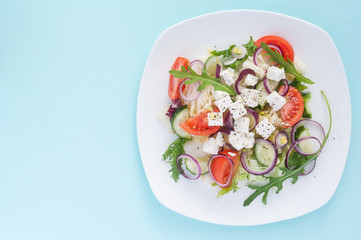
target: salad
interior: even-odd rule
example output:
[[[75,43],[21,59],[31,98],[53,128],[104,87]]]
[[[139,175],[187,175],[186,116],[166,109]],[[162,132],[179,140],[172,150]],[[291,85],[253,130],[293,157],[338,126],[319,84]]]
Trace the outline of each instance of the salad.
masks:
[[[304,76],[306,67],[295,55],[292,45],[284,38],[268,34],[254,42],[252,36],[247,44],[233,45],[223,51],[211,50],[208,57],[192,60],[182,57],[178,57],[171,68],[168,89],[168,95],[172,101],[165,114],[172,131],[178,138],[168,148],[162,157],[170,166],[171,176],[176,183],[182,175],[187,180],[196,180],[207,177],[211,178],[213,186],[219,189],[218,196],[231,192],[241,191],[239,181],[245,181],[248,187],[255,190],[242,204],[246,206],[263,193],[262,202],[266,204],[269,190],[275,187],[277,194],[282,188],[282,183],[287,179],[292,179],[292,183],[296,182],[299,176],[308,175],[315,167],[316,161],[330,134],[332,119],[330,108],[325,94],[321,91],[329,109],[330,124],[327,134],[319,123],[311,118],[310,104],[311,94],[308,89],[314,82]]]

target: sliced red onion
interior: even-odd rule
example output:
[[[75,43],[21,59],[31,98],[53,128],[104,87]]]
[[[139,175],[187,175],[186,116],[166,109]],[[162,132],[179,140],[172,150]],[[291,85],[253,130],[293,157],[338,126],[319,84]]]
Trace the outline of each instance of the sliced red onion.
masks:
[[[289,155],[290,156],[293,149],[294,149],[300,154],[304,156],[312,155],[317,153],[319,149],[318,149],[313,152],[305,152],[301,150],[300,151],[297,151],[296,146],[304,141],[314,140],[315,141],[319,144],[319,147],[321,147],[321,142],[316,138],[311,136],[309,137],[305,137],[298,140],[294,142],[290,148],[288,150],[286,154],[285,163],[285,167],[289,169],[290,169],[289,162],[288,164],[289,159]]]
[[[192,101],[199,97],[199,96],[201,92],[197,90],[200,84],[199,82],[195,82],[190,84],[186,84],[186,88],[187,94],[186,96],[183,92],[183,87],[185,83],[184,82],[190,79],[184,79],[180,85],[179,87],[179,91],[182,98],[187,101]]]
[[[176,109],[183,105],[183,104],[180,98],[178,98],[173,100],[172,99],[172,103],[169,108],[166,114],[165,115],[171,118]]]
[[[218,64],[216,66],[216,78],[218,78],[219,80],[220,76],[221,66]]]
[[[241,163],[244,169],[249,173],[255,175],[263,175],[269,173],[276,165],[278,158],[278,151],[275,145],[269,140],[261,138],[256,138],[255,141],[255,146],[257,143],[261,143],[266,144],[274,149],[275,156],[272,162],[265,170],[261,171],[258,172],[253,170],[248,167],[247,160],[248,151],[243,151],[241,157]]]
[[[281,93],[278,94],[281,96],[282,96],[286,95],[289,89],[289,84],[287,80],[286,79],[282,79],[282,80],[284,84],[284,91]]]
[[[239,94],[241,93],[241,88],[240,84],[241,82],[244,78],[245,77],[249,74],[256,76],[255,72],[254,71],[254,70],[246,68],[247,69],[243,69],[240,73],[237,80],[236,79],[235,85],[235,89],[238,95]]]
[[[225,133],[225,134],[229,135],[231,130],[227,128],[225,128],[223,127],[219,129],[219,132]]]
[[[208,166],[209,172],[211,177],[215,183],[221,187],[225,187],[229,184],[232,179],[234,164],[232,160],[229,156],[222,154],[216,154],[218,155],[214,155],[209,159]],[[231,164],[231,168],[230,173],[231,173],[228,179],[227,178],[227,182],[223,184],[217,181],[214,176],[212,172],[212,167],[211,167],[214,160],[218,158],[223,158],[227,159],[230,163]]]
[[[258,54],[260,54],[263,49],[261,48],[263,47],[258,47],[260,48],[257,48],[253,56],[253,58],[254,64],[258,66],[259,65],[258,60]],[[272,44],[268,44],[268,45],[271,49],[276,50],[279,54],[283,56],[283,53],[281,49],[276,45]]]
[[[298,122],[292,127],[291,134],[291,142],[293,145],[296,141],[295,136],[296,131],[300,126],[304,125],[308,130],[311,136],[313,136],[319,140],[317,141],[323,142],[323,141],[325,137],[325,132],[321,124],[314,120],[310,119],[303,119]],[[295,150],[300,153],[302,151],[297,147],[299,146],[295,146]]]
[[[198,60],[195,60],[190,63],[190,67],[198,74],[201,75],[202,73],[203,68],[204,70],[204,63],[202,61]]]
[[[225,143],[225,147],[226,146],[233,151],[234,151],[238,152],[239,151],[235,148],[229,143]]]
[[[225,115],[224,122],[224,126],[229,129],[233,129],[234,125],[233,124],[233,118],[230,111],[227,111]]]
[[[278,132],[278,133],[275,138],[275,142],[278,148],[282,149],[287,146],[289,142],[289,138],[287,133],[285,131],[282,131]],[[282,143],[282,141],[285,137],[286,138],[286,142],[284,143]]]
[[[255,124],[249,126],[249,131],[253,130],[255,128],[259,121],[259,117],[257,112],[254,110],[248,107],[245,107],[247,111],[249,116],[253,119],[253,123]]]
[[[235,51],[236,47],[232,49],[231,53],[234,58],[238,59],[242,59],[247,53],[247,49],[243,46],[239,46],[241,47],[237,47],[241,50],[241,54],[240,54],[236,52]]]
[[[267,93],[270,94],[273,92],[270,90],[269,84],[268,86],[269,82],[268,84],[268,79],[265,77],[264,76],[263,83],[264,87]]]
[[[226,65],[230,65],[236,61],[237,59],[232,56],[228,57],[227,57],[223,59],[223,64]]]
[[[201,174],[201,169],[200,165],[197,160],[188,154],[180,154],[177,158],[177,166],[181,174],[186,178],[191,180],[195,180],[199,178]],[[186,167],[182,167],[185,166],[185,161],[188,159],[194,162],[197,167],[197,174],[195,175],[189,172]],[[180,160],[182,159],[183,161]]]
[[[305,176],[311,173],[314,169],[316,165],[316,160],[311,161],[308,165],[307,164],[304,168],[304,169],[303,173],[300,173],[297,175],[301,176]]]

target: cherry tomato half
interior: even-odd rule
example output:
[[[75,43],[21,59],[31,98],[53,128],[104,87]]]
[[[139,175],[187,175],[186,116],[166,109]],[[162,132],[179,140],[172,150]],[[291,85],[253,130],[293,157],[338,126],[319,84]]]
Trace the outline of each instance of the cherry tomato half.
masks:
[[[300,92],[295,88],[291,86],[290,86],[288,91],[284,97],[286,98],[286,104],[280,109],[281,117],[282,120],[284,124],[283,127],[286,128],[290,127],[297,123],[301,118],[303,114],[304,108],[304,101]],[[279,93],[285,92],[284,91],[284,86],[279,87]]]
[[[288,61],[288,58],[292,63],[294,59],[294,52],[292,47],[290,43],[285,39],[281,37],[273,35],[268,35],[263,37],[262,37],[256,41],[255,40],[255,44],[258,48],[259,47],[261,46],[261,42],[265,42],[267,44],[273,44],[277,46],[282,50],[283,54],[285,60]]]
[[[180,85],[183,79],[177,78],[172,75],[170,75],[168,89],[168,94],[171,100],[172,100],[176,99],[180,97],[179,88]],[[175,61],[171,69],[180,71],[182,66],[186,67],[187,68],[189,64],[189,60],[183,57],[178,57]]]

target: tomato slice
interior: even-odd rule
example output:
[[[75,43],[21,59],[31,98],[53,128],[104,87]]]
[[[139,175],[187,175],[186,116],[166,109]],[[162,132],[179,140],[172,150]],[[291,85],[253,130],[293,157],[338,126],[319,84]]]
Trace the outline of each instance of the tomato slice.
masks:
[[[219,126],[208,126],[208,118],[207,114],[212,111],[208,110],[210,109],[205,109],[198,113],[194,116],[188,119],[184,122],[179,124],[184,130],[193,135],[202,136],[209,135],[214,133],[218,131],[221,127]],[[214,107],[213,112],[219,112],[219,108],[215,108]]]
[[[304,101],[300,92],[295,88],[291,86],[290,86],[288,91],[284,97],[286,98],[286,104],[280,109],[281,117],[282,120],[284,124],[283,125],[284,129],[294,125],[295,124],[300,120],[303,114],[304,108]],[[284,86],[279,87],[279,93],[285,92],[284,91]]]
[[[292,47],[290,43],[285,39],[281,37],[273,35],[268,35],[263,37],[262,37],[255,42],[255,44],[258,48],[259,47],[261,46],[261,42],[265,42],[267,44],[273,44],[277,46],[282,50],[283,54],[285,60],[288,61],[288,58],[292,63],[294,59],[294,52]]]
[[[227,188],[231,186],[232,182],[232,180],[239,165],[240,160],[239,159],[239,154],[236,151],[226,150],[223,151],[218,154],[229,156],[233,163],[233,171],[231,172],[232,167],[230,161],[226,158],[221,156],[214,158],[211,164],[211,170],[212,174],[216,181],[222,184],[226,184],[229,179],[231,178],[231,179],[227,185],[222,187],[223,188]]]
[[[177,78],[172,75],[170,75],[168,89],[168,94],[171,100],[172,100],[176,99],[180,97],[179,88],[180,85],[183,79]],[[171,69],[180,71],[182,66],[186,67],[187,68],[189,64],[189,60],[186,58],[182,57],[178,57],[175,61]]]

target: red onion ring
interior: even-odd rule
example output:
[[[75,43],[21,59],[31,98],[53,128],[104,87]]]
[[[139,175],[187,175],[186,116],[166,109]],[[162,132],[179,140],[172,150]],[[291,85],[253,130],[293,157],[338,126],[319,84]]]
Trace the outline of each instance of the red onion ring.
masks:
[[[241,91],[240,84],[244,77],[245,77],[249,74],[256,76],[255,72],[254,71],[254,70],[246,68],[247,69],[242,70],[239,75],[235,83],[235,89],[237,93],[237,94],[241,94]]]
[[[311,173],[314,169],[316,165],[316,160],[311,161],[308,165],[305,166],[304,171],[303,173],[300,173],[297,175],[301,176],[305,176]]]
[[[291,134],[291,141],[292,145],[296,142],[295,135],[297,128],[303,125],[308,125],[308,124],[312,125],[316,127],[316,129],[319,129],[321,135],[317,137],[321,137],[320,139],[316,137],[317,140],[322,142],[325,137],[325,132],[321,124],[314,120],[310,119],[303,119],[298,122],[292,127]],[[300,152],[301,150],[296,146],[295,145],[295,150],[301,154]],[[311,130],[309,128],[309,127],[307,129]]]
[[[183,94],[183,85],[185,84],[184,82],[190,79],[184,79],[180,85],[179,87],[179,91],[182,98],[187,101],[190,101],[194,100],[199,97],[200,93],[202,92],[198,91],[198,88],[200,84],[199,82],[195,82],[187,85],[188,88],[187,93],[189,93],[187,96]],[[190,88],[191,92],[188,92],[188,91]]]
[[[202,73],[203,68],[204,70],[204,63],[202,61],[198,60],[195,60],[190,63],[190,67],[198,74],[201,75]]]
[[[263,50],[262,47],[258,47],[254,53],[253,57],[253,61],[256,66],[258,66],[258,61],[257,57],[259,53]],[[283,58],[283,53],[281,49],[276,45],[272,44],[267,44],[271,49],[276,50]]]
[[[263,83],[264,87],[267,93],[269,94],[273,93],[272,92],[269,87],[268,83],[268,79],[265,77],[264,76]]]
[[[312,140],[310,139],[316,140],[319,144],[321,148],[321,144],[322,145],[320,141],[315,137],[309,136],[311,137],[306,137],[299,139],[293,143],[291,147],[288,150],[286,154],[285,165],[286,168],[290,169],[290,167],[288,163],[289,159],[289,155],[290,156],[293,149],[294,149],[300,154],[304,156],[312,155],[317,153],[319,149],[317,149],[317,151],[310,153],[305,153],[301,151],[302,152],[297,151],[296,146],[301,142],[307,140]]]
[[[252,127],[252,124],[249,128],[249,131],[253,130],[255,128],[259,121],[259,117],[257,112],[254,110],[246,106],[245,107],[246,109],[249,114],[249,117],[250,115],[253,119],[254,124]]]
[[[255,145],[260,142],[266,142],[268,145],[273,147],[275,154],[275,156],[273,160],[271,165],[266,169],[260,172],[254,171],[249,168],[247,164],[247,157],[248,151],[243,151],[241,155],[241,163],[244,169],[249,173],[255,175],[263,175],[268,173],[273,170],[273,169],[276,165],[278,158],[278,151],[275,145],[269,140],[261,138],[256,138],[255,141]]]
[[[281,149],[282,149],[287,146],[289,142],[289,138],[287,133],[285,131],[282,131],[278,132],[278,133],[275,138],[275,142],[278,148],[279,147]],[[287,140],[286,143],[282,144],[281,139],[284,137],[286,137]]]
[[[229,129],[233,129],[234,125],[233,123],[233,119],[231,115],[231,113],[232,112],[228,111],[227,112],[225,115],[224,122],[224,126]]]
[[[233,147],[230,143],[225,143],[225,147],[226,146],[230,149],[237,152],[239,151]]]
[[[216,78],[218,78],[219,80],[220,76],[221,66],[218,64],[216,66]]]
[[[166,114],[165,115],[171,118],[176,109],[183,105],[183,104],[180,98],[178,98],[173,100],[172,99],[172,103],[169,108]]]
[[[283,92],[278,94],[281,96],[285,96],[287,93],[289,89],[289,84],[287,80],[286,79],[282,79],[283,82],[285,87]]]
[[[218,155],[214,155],[209,159],[208,166],[209,172],[212,179],[215,183],[221,187],[224,187],[228,185],[232,179],[232,174],[234,166],[234,164],[232,160],[229,156],[222,154],[216,154]],[[229,178],[225,184],[223,184],[217,181],[213,175],[211,166],[214,160],[215,159],[219,157],[224,158],[226,158],[231,164],[231,173],[229,177]]]
[[[186,178],[190,180],[194,180],[198,179],[201,175],[201,169],[200,165],[197,160],[188,154],[179,154],[176,161],[177,162],[177,166],[181,174]],[[186,158],[187,158],[191,160],[196,164],[198,171],[198,173],[194,176],[193,174],[189,175],[187,175],[180,165],[180,159],[184,159]],[[183,164],[185,164],[185,160],[183,162]]]

